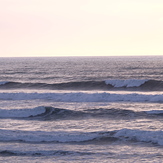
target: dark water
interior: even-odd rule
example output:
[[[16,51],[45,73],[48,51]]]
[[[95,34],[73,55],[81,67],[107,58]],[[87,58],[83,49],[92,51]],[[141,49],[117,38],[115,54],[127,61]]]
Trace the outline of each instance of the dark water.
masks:
[[[5,162],[88,162],[161,162],[163,155],[163,123],[163,57],[154,56],[152,57],[90,57],[44,58],[0,58],[0,161]]]

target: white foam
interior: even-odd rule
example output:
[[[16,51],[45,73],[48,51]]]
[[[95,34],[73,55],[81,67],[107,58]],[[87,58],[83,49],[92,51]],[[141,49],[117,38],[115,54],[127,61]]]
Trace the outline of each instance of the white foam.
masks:
[[[149,80],[141,80],[133,79],[129,79],[127,80],[107,80],[104,82],[108,85],[109,84],[115,87],[138,87],[145,83],[145,82]]]
[[[47,100],[51,100],[55,102],[117,102],[121,101],[140,102],[163,102],[163,94],[147,94],[131,93],[125,94],[119,93],[121,94],[111,93],[104,93],[106,92],[100,93],[93,93],[74,92],[70,93],[0,93],[0,99],[3,100],[31,100],[40,99]]]
[[[0,115],[1,119],[3,117],[13,118],[14,117],[24,117],[35,116],[41,114],[45,112],[45,107],[39,106],[41,107],[37,107],[32,109],[12,109],[8,110],[4,109],[0,109]]]

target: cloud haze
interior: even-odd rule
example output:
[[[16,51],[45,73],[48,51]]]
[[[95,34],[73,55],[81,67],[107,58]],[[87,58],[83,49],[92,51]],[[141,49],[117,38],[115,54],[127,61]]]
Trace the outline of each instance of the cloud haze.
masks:
[[[13,0],[0,0],[0,42],[1,46],[0,53],[0,57],[11,56],[45,56],[78,55],[163,55],[163,20],[162,22],[163,14],[163,1],[159,0],[139,0],[135,1],[127,0],[117,0],[113,1],[109,0],[59,0]]]

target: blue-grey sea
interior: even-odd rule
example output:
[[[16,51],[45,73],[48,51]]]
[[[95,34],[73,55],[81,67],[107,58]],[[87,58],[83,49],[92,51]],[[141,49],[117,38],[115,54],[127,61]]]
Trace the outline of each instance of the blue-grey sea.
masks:
[[[29,163],[53,163],[51,162],[60,163],[121,163],[162,162],[163,158],[163,56],[146,56],[142,57],[75,57],[13,58],[0,58],[0,162],[15,163],[20,163],[24,162]]]

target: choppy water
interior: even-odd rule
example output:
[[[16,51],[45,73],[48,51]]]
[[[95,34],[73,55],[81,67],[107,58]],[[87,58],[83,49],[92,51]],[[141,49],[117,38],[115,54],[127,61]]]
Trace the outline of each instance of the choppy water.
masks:
[[[90,57],[44,58],[0,58],[0,162],[7,162],[76,162],[74,163],[83,162],[162,162],[163,156],[163,73],[163,57],[153,56],[155,57]]]

